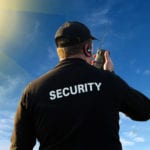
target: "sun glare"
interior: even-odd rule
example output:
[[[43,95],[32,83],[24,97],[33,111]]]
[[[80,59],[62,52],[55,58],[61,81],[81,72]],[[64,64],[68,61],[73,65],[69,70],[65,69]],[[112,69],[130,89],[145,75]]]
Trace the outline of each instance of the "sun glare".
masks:
[[[11,40],[12,36],[13,38],[14,36],[19,24],[19,15],[15,11],[10,9],[9,5],[7,5],[8,1],[7,3],[1,0],[0,1],[0,48],[2,48],[2,44],[4,47],[4,43],[5,45],[7,41]]]

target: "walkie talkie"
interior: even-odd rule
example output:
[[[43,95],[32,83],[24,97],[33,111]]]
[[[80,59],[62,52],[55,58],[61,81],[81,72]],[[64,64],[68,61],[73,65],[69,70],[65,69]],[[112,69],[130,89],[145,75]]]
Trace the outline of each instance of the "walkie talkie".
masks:
[[[94,66],[99,69],[103,69],[103,66],[105,62],[104,54],[106,50],[102,49],[99,48],[97,51],[96,55],[93,66]]]
[[[97,51],[95,59],[93,65],[94,66],[99,69],[103,69],[103,66],[105,62],[105,58],[104,55],[105,51],[108,51],[106,50],[101,48],[103,43],[104,43],[105,38],[108,32],[109,22],[107,22],[105,27],[105,31],[104,31],[102,36],[101,39],[99,47]]]

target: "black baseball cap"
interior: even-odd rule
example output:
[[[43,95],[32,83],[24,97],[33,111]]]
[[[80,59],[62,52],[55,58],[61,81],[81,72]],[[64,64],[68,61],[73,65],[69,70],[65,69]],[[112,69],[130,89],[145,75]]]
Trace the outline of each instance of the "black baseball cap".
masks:
[[[91,38],[92,40],[96,40],[98,38],[95,38],[95,37],[91,35],[91,33],[87,26],[82,23],[75,21],[67,21],[69,22],[65,22],[63,25],[62,24],[56,32],[55,37],[55,42],[58,48],[59,47],[64,47],[71,46],[77,44],[79,44]]]

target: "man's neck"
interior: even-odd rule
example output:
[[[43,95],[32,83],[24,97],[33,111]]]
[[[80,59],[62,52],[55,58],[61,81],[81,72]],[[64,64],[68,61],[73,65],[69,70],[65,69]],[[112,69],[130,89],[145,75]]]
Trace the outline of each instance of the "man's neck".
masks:
[[[74,55],[67,57],[62,57],[64,58],[60,57],[59,58],[60,61],[70,58],[68,59],[73,58],[78,58],[82,59],[86,61],[86,59],[83,55],[77,54],[75,55]]]

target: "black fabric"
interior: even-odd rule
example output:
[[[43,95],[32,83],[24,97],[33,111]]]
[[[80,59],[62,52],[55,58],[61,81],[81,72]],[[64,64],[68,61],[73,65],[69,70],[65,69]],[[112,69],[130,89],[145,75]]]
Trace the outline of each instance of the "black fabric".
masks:
[[[107,150],[121,150],[122,148],[119,139],[119,111],[123,112],[133,119],[141,121],[148,120],[150,117],[150,103],[149,99],[139,92],[129,87],[121,78],[114,74],[107,71],[98,70],[98,69],[88,64],[84,61],[80,59],[68,59],[60,62],[56,67],[46,74],[42,76],[28,85],[20,101],[15,119],[15,123],[11,146],[11,150],[32,150],[36,137],[40,143],[40,150],[98,150],[102,149]]]

